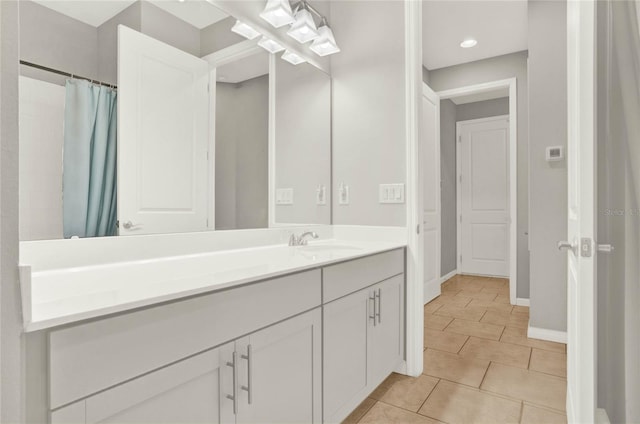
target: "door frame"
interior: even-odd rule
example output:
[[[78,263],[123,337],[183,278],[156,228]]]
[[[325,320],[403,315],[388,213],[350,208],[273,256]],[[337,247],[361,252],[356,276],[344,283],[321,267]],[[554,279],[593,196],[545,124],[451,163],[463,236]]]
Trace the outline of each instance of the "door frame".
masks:
[[[503,88],[507,88],[509,93],[509,132],[510,142],[509,163],[510,167],[509,174],[509,209],[510,214],[509,239],[509,258],[510,302],[512,305],[518,304],[517,297],[517,212],[517,173],[518,169],[517,154],[518,139],[517,134],[517,77],[511,78],[445,90],[437,92],[441,100],[449,99],[472,94],[478,94]],[[528,306],[528,300],[519,302]],[[455,262],[459,260],[459,255]]]
[[[457,230],[456,261],[458,273],[462,273],[461,250],[462,240],[462,227],[461,223],[462,207],[461,178],[461,149],[456,148],[456,218]],[[456,121],[456,143],[460,143],[461,131],[462,125],[467,124],[482,123],[496,121],[500,121],[506,119],[508,124],[510,122],[509,115],[496,115],[498,116],[461,121]],[[513,147],[509,144],[510,152]],[[511,210],[510,212],[510,223],[511,221]]]

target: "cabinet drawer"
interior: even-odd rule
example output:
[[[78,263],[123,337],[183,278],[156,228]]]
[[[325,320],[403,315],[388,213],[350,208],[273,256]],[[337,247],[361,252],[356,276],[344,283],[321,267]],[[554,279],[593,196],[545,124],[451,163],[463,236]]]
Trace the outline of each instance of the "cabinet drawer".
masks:
[[[376,283],[397,275],[404,273],[405,263],[405,259],[404,248],[395,250],[327,267],[323,271],[323,303],[326,303],[369,286]]]
[[[194,354],[213,347],[320,305],[321,301],[321,278],[319,269],[288,276],[131,313],[51,332],[50,337],[50,405],[53,409]]]

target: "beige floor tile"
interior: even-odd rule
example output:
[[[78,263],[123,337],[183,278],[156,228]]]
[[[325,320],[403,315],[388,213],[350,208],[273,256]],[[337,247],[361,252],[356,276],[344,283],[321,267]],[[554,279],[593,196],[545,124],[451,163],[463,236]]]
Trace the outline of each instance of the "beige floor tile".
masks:
[[[507,294],[498,294],[498,295],[493,302],[510,304],[510,296]]]
[[[567,419],[566,415],[561,414],[526,404],[524,404],[522,413],[521,424],[567,424]]]
[[[359,422],[365,424],[429,424],[436,423],[438,422],[427,417],[398,408],[378,401],[364,416]]]
[[[544,406],[564,412],[566,399],[566,381],[558,377],[495,363],[492,363],[482,383],[481,389],[530,402],[531,403]]]
[[[512,314],[493,311],[487,311],[487,313],[482,317],[481,322],[483,322],[498,325],[503,325],[508,327],[527,328],[528,326],[529,317],[521,314]]]
[[[455,333],[428,329],[425,329],[424,333],[425,337],[424,343],[425,347],[453,353],[458,353],[467,340],[468,336]]]
[[[523,314],[529,316],[529,307],[523,306],[514,306],[512,312],[512,313],[517,314]]]
[[[405,409],[416,412],[428,397],[438,382],[438,379],[426,375],[422,375],[416,378],[406,376],[394,382],[392,386],[385,393],[380,400],[383,402]]]
[[[439,315],[431,315],[427,314],[424,319],[425,323],[425,328],[427,329],[442,330],[446,327],[453,321],[452,317],[443,316]]]
[[[431,314],[433,313],[443,305],[443,303],[437,299],[436,299],[424,306],[424,313],[427,314]]]
[[[508,280],[504,279],[488,278],[490,279],[481,280],[481,284],[484,288],[505,289],[509,290]]]
[[[445,304],[439,309],[434,314],[439,315],[445,316],[473,321],[478,321],[485,315],[486,309],[482,308],[478,308],[462,307],[454,305],[449,304]]]
[[[484,308],[490,311],[495,311],[505,313],[512,313],[513,306],[509,304],[501,303],[496,302],[492,300],[488,301],[474,298],[467,306],[471,307]],[[496,294],[488,294],[491,296],[496,297]]]
[[[374,406],[377,400],[370,398],[366,398],[341,424],[354,424],[358,423],[363,416]]]
[[[397,373],[393,373],[383,381],[369,396],[371,398],[376,400],[380,400],[393,385],[397,382],[403,379],[406,376]]]
[[[424,369],[423,373],[433,377],[440,378],[474,387],[479,387],[489,364],[488,360],[465,358],[455,354],[429,349],[424,351]]]
[[[488,293],[494,293],[500,295],[504,295],[509,296],[510,292],[508,287],[483,287],[481,291],[481,292]]]
[[[567,356],[565,353],[545,351],[546,350],[533,349],[530,366],[531,370],[554,375],[566,378],[567,372]]]
[[[455,296],[441,296],[433,301],[442,305],[449,305],[456,306],[462,308],[466,307],[472,299],[465,296],[461,296],[461,294],[466,292],[461,291],[457,291]]]
[[[528,338],[527,335],[527,329],[511,327],[506,327],[499,341],[510,343],[551,351],[564,353],[566,345],[559,343],[552,342]]]
[[[476,322],[459,319],[455,319],[446,327],[445,331],[456,332],[454,333],[462,334],[495,340],[499,340],[504,328],[504,326],[480,322]]]
[[[419,413],[447,423],[519,423],[520,413],[521,406],[519,402],[502,398],[457,384],[444,381],[440,381],[436,388],[419,411]]]
[[[456,297],[461,298],[466,298],[470,300],[478,300],[488,302],[493,301],[498,295],[494,293],[488,293],[480,291],[481,292],[472,292],[464,290],[461,290]]]
[[[460,356],[471,358],[484,359],[520,368],[527,369],[529,362],[531,352],[531,348],[502,342],[479,338],[471,337],[464,346],[460,352]]]

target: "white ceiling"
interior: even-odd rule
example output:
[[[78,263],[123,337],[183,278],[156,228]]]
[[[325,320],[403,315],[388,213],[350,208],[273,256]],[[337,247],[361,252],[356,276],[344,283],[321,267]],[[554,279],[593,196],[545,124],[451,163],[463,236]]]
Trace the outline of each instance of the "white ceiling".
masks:
[[[95,27],[99,26],[119,13],[138,0],[32,0],[39,4]],[[225,13],[206,1],[202,0],[198,1],[194,0],[181,2],[177,0],[146,0],[150,3],[168,12],[199,29],[206,27],[227,17]]]
[[[485,0],[423,0],[423,64],[427,69],[432,70],[520,51],[527,50],[528,46],[527,17],[527,0],[517,0],[489,1]],[[460,48],[460,43],[467,38],[474,38],[479,42],[475,47],[467,49]]]
[[[217,68],[216,73],[216,78],[218,82],[233,83],[237,83],[261,76],[269,73],[269,54],[265,50],[242,59],[237,60]]]
[[[509,96],[509,92],[508,88],[501,88],[493,90],[477,93],[451,98],[450,100],[457,105],[478,102],[488,100],[503,98]]]

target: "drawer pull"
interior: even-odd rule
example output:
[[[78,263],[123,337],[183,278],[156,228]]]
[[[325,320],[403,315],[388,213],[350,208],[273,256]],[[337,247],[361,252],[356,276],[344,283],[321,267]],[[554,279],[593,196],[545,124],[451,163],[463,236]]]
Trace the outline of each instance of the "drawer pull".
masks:
[[[252,403],[252,386],[253,388],[252,379],[252,346],[250,343],[247,347],[247,355],[241,355],[241,358],[247,360],[247,386],[241,386],[241,389],[247,391],[248,395],[248,404],[251,405]]]
[[[377,324],[376,315],[377,317],[376,297],[375,292],[373,296],[369,295],[369,300],[373,302],[373,315],[369,315],[369,318],[373,320],[373,322],[374,328]]]
[[[233,351],[232,362],[228,362],[225,364],[233,369],[232,379],[233,385],[232,395],[226,394],[226,398],[233,401],[233,411],[234,415],[237,415],[237,383],[238,377],[237,356],[237,352]]]

